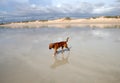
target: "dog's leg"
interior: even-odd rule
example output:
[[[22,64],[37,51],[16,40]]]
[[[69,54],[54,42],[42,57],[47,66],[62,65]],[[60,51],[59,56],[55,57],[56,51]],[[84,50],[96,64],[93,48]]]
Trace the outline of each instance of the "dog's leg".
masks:
[[[70,51],[70,50],[67,46],[68,51]]]
[[[55,49],[54,56],[57,54],[57,49]]]
[[[67,50],[70,51],[70,50],[67,45],[66,43],[65,48],[69,49]]]
[[[63,45],[62,47],[62,54],[64,52],[63,48],[65,47]]]

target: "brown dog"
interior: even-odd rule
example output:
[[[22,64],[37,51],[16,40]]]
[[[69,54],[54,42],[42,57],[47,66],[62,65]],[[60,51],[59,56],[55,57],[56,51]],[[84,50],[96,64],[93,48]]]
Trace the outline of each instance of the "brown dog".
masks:
[[[57,51],[57,49],[61,47],[63,52],[63,48],[67,48],[69,50],[67,43],[69,38],[68,36],[66,40],[67,41],[63,41],[54,43],[50,43],[49,45],[49,49],[53,49],[52,48],[56,51],[54,51],[54,55],[56,55]]]

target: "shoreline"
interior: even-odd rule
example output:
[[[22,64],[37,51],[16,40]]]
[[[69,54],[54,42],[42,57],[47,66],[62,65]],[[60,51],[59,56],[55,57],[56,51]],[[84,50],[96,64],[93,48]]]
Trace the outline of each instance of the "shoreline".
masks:
[[[85,25],[83,26],[89,26],[87,25],[97,27],[98,25],[102,27],[99,28],[104,28],[104,26],[108,27],[112,25],[112,26],[114,25],[118,25],[119,28],[120,26],[120,18],[111,18],[99,17],[97,18],[88,18],[84,19],[86,18],[82,19],[75,19],[67,18],[63,18],[52,20],[41,20],[31,21],[17,22],[2,24],[1,23],[0,27],[4,27],[15,28],[22,28],[26,27],[30,28],[35,27],[37,28],[45,26],[49,27],[53,27],[52,26],[54,27],[57,26],[55,27],[59,26],[61,28],[65,28],[69,26],[71,27],[72,26],[81,26]]]

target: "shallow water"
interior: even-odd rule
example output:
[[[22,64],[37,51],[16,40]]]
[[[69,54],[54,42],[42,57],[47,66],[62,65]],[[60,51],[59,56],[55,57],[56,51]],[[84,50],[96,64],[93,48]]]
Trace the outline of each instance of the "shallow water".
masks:
[[[36,28],[32,29],[22,28],[14,29],[4,28],[0,28],[0,83],[119,83],[120,81],[120,29],[116,28],[110,28],[104,29],[96,28],[92,29],[88,27],[84,28],[80,28],[76,27],[72,28],[63,28],[65,29],[57,28],[47,28],[43,27],[45,28]],[[69,35],[70,38],[68,43],[70,50],[71,51],[65,50],[63,54],[59,48],[59,52],[56,57],[53,57],[53,54],[54,50],[49,50],[48,47],[49,43],[59,41],[65,40]]]

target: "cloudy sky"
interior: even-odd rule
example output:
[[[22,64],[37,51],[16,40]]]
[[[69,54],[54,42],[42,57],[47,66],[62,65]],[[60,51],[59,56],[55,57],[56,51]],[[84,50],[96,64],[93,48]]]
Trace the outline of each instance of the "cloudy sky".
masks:
[[[69,15],[78,16],[86,16],[103,15],[120,15],[120,0],[0,0],[0,17],[10,17],[17,16],[15,17],[20,16],[46,16],[44,17],[49,16],[66,15],[71,16]]]

